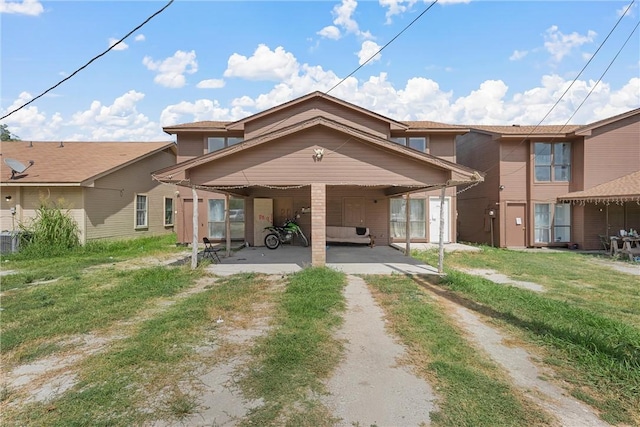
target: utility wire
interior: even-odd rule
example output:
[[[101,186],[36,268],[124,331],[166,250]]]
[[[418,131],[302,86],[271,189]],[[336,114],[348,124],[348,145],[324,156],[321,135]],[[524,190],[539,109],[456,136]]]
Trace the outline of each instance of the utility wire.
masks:
[[[408,24],[397,34],[376,52],[349,74],[324,93],[327,94],[337,87],[358,71],[364,66],[368,63],[393,42],[416,22],[438,2],[438,0],[434,0],[430,5]]]
[[[153,18],[161,13],[171,5],[175,0],[170,0],[167,4],[150,16],[143,22],[132,30],[103,52],[92,58],[84,65],[79,68],[71,74],[40,94],[24,104],[8,113],[0,118],[1,121],[6,118],[29,105],[38,99],[45,95],[73,77],[92,63],[101,57],[105,55],[146,24]]]
[[[518,145],[518,146],[524,143],[541,125],[556,107],[573,86],[607,41],[630,9],[637,0],[632,0],[608,34],[591,57],[572,81],[571,83],[545,115],[523,139]],[[610,62],[605,72],[609,69],[638,26],[637,24],[636,26],[614,58]],[[579,108],[583,105],[586,100],[586,98],[573,113],[569,119],[562,127],[560,133],[577,112]],[[499,161],[492,166],[488,168],[484,171],[485,173],[498,166]],[[514,147],[504,158],[506,158],[518,148]],[[605,74],[603,74],[595,85],[597,85]],[[508,174],[510,175],[521,169],[520,168]],[[587,98],[593,90],[587,95]]]

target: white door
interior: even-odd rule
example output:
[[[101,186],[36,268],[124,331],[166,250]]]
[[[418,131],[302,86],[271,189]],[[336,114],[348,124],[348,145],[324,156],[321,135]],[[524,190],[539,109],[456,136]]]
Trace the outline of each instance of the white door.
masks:
[[[440,197],[430,197],[429,202],[429,241],[432,243],[438,243],[440,234]],[[450,242],[450,198],[444,198],[444,234],[443,241],[446,243]]]
[[[254,246],[264,246],[264,238],[267,234],[264,230],[265,227],[273,225],[273,200],[271,199],[256,198],[253,202],[254,210]]]

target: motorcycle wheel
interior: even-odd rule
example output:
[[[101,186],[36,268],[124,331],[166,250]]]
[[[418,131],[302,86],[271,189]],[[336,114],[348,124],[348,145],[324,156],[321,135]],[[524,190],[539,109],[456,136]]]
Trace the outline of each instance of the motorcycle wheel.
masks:
[[[304,247],[308,247],[309,245],[309,243],[306,237],[303,233],[300,232],[299,235],[301,242]]]
[[[265,237],[264,242],[265,246],[269,249],[277,249],[280,245],[280,240],[278,236],[274,233],[271,233],[266,236]]]

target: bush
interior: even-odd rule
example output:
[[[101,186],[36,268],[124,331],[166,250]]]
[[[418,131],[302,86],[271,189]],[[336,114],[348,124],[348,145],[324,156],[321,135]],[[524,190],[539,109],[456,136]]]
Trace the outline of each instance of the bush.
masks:
[[[53,203],[46,200],[41,200],[41,206],[37,209],[35,218],[32,219],[29,224],[20,224],[22,238],[20,246],[20,250],[21,254],[27,257],[55,256],[67,253],[80,246],[79,233],[79,226],[71,216],[68,206],[66,208],[64,199],[60,199]]]

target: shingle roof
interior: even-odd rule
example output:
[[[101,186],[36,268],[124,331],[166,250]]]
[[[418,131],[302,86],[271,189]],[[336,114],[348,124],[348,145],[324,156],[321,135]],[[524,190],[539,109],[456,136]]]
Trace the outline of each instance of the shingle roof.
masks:
[[[233,123],[228,121],[197,121],[199,122],[186,123],[169,126],[163,128],[166,132],[175,129],[207,129],[205,130],[214,129],[220,129],[224,130],[228,124]]]
[[[524,125],[513,125],[509,126],[503,125],[498,125],[494,126],[488,125],[469,125],[468,127],[470,128],[503,135],[546,135],[569,134],[582,127],[582,125],[546,125],[542,126]]]
[[[558,200],[565,201],[606,202],[617,201],[621,202],[630,201],[635,201],[640,202],[640,170],[619,178],[596,186],[586,190],[571,193],[558,197]]]
[[[410,130],[417,129],[442,129],[463,130],[467,130],[470,128],[467,126],[459,125],[430,121],[401,121],[408,126]]]
[[[155,152],[170,148],[174,150],[175,144],[171,142],[39,142],[14,141],[3,142],[1,147],[0,180],[1,184],[12,184],[17,185],[43,183],[70,185],[74,184],[78,185],[86,181],[117,169],[127,164],[145,157]],[[11,180],[11,168],[4,162],[8,158],[15,159],[28,167],[30,159],[35,162],[17,179]]]

